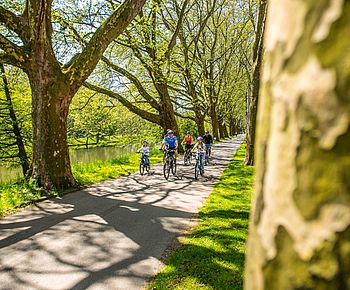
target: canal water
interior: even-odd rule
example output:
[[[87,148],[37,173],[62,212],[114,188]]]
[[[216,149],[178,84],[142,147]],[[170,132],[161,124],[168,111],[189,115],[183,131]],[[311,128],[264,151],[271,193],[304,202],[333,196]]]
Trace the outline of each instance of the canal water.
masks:
[[[76,149],[70,150],[70,156],[72,165],[80,163],[81,164],[91,163],[97,160],[105,161],[110,160],[114,158],[119,156],[126,155],[136,152],[138,145],[132,144],[128,144],[130,145],[111,147],[100,147],[88,149]],[[0,166],[0,182],[10,181],[22,176],[22,171],[20,167],[12,167]]]

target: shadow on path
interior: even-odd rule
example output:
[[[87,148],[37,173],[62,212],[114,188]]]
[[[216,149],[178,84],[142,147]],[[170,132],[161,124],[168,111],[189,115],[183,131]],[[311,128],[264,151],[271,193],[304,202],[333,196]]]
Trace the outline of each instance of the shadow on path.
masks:
[[[213,151],[221,163],[207,167],[208,176],[196,182],[190,175],[191,167],[178,166],[183,178],[166,181],[158,174],[147,176],[132,175],[113,180],[107,181],[87,189],[66,195],[62,199],[58,198],[39,203],[20,212],[9,216],[0,221],[0,289],[140,289],[148,279],[158,271],[160,258],[173,239],[186,228],[192,215],[197,212],[204,199],[209,193],[234,153],[233,148],[238,149],[240,142],[226,141],[215,146]],[[156,172],[161,170],[155,165]]]

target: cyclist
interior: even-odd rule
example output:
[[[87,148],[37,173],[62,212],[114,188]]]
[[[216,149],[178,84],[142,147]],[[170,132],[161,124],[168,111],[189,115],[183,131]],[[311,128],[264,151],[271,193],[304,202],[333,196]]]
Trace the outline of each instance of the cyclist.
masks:
[[[190,132],[188,131],[186,136],[184,138],[181,144],[183,145],[185,142],[185,149],[188,150],[192,149],[193,138]]]
[[[160,149],[163,150],[163,149],[165,145],[168,150],[172,150],[176,151],[178,147],[178,140],[176,136],[174,136],[174,134],[172,130],[168,130],[167,132],[167,136],[165,137],[163,141]]]
[[[165,135],[164,133],[163,139],[167,137],[168,136],[168,132],[172,130],[168,129],[167,128]]]
[[[203,137],[201,137],[201,136],[197,138],[197,142],[194,146],[192,150],[192,152],[197,151],[196,154],[196,159],[200,158],[201,162],[200,161],[201,169],[204,175],[204,171],[205,153],[205,144],[203,142]]]
[[[144,161],[145,166],[148,167],[149,165],[149,154],[150,154],[148,141],[146,140],[145,139],[142,143],[142,147],[137,150],[137,152],[142,152],[142,156],[141,157],[143,163]]]
[[[209,131],[206,131],[204,137],[203,135],[203,139],[206,151],[209,157],[210,155],[211,157],[211,149],[213,142],[213,138],[209,133]]]

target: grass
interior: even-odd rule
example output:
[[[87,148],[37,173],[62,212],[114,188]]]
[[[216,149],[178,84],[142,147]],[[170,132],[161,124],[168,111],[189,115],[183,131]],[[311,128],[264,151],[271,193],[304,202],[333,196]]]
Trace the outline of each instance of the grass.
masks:
[[[245,246],[247,235],[251,196],[253,181],[253,168],[243,166],[244,150],[242,146],[227,168],[199,213],[199,223],[189,236],[180,239],[180,244],[167,259],[165,267],[148,287],[148,289],[230,289],[243,289],[243,277]]]
[[[108,161],[98,161],[86,164],[77,164],[72,167],[73,174],[80,185],[84,186],[94,184],[106,180],[115,178],[132,173],[138,170],[139,166],[140,154],[135,153],[127,156],[121,156]],[[61,194],[64,192],[55,191],[47,192],[38,187],[36,183],[27,181],[23,179],[19,179],[13,182],[0,183],[0,216],[5,215],[28,203],[36,201],[49,196],[56,196]],[[161,162],[163,157],[163,153],[156,149],[150,151],[150,163],[155,164]]]
[[[77,164],[73,166],[73,174],[78,182],[83,185],[89,185],[97,183],[106,180],[115,178],[135,172],[139,169],[140,154],[133,154],[126,156],[121,156],[108,161],[97,161],[93,163],[85,164]],[[150,153],[150,163],[155,164],[161,162],[163,157],[163,153],[156,149],[152,149]]]

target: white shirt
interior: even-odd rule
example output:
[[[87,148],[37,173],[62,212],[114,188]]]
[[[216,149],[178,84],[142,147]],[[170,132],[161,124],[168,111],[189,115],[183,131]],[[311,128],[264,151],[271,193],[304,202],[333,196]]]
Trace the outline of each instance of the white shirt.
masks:
[[[149,156],[149,146],[142,146],[139,150],[140,152],[141,150],[143,154]]]

